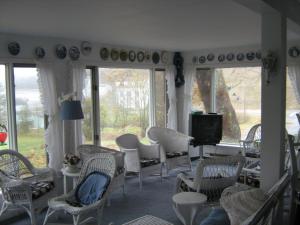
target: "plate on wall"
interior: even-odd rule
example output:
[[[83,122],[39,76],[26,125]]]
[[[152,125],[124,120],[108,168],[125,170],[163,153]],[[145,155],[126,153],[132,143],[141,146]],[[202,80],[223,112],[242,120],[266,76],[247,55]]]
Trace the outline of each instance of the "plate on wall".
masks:
[[[207,56],[207,60],[209,61],[213,61],[215,57],[213,53],[209,53]]]
[[[81,51],[84,56],[86,56],[90,55],[91,51],[92,51],[92,47],[91,43],[87,41],[83,41],[81,44]]]
[[[64,59],[66,57],[67,53],[67,49],[64,45],[60,44],[59,43],[56,47],[55,52],[56,52],[56,56],[60,59]]]
[[[154,64],[158,64],[160,60],[160,56],[158,52],[154,52],[152,55],[152,60]]]
[[[299,56],[300,55],[300,51],[297,47],[293,46],[295,47],[290,47],[288,51],[288,53],[290,57],[295,58]]]
[[[199,63],[201,63],[201,64],[206,62],[206,57],[204,56],[200,56],[199,59]]]
[[[123,50],[121,50],[120,53],[120,60],[123,61],[127,61],[128,57],[128,55],[127,51]]]
[[[111,58],[113,61],[117,61],[119,58],[119,51],[115,49],[112,49],[111,52]]]
[[[235,56],[233,53],[228,53],[226,57],[227,60],[230,61],[234,60]]]
[[[100,58],[103,60],[107,60],[109,57],[110,53],[108,48],[104,47],[100,49]]]
[[[218,61],[221,62],[223,62],[225,59],[226,58],[224,54],[220,54],[218,57]]]
[[[129,56],[128,59],[129,57],[129,61],[134,62],[136,58],[136,53],[132,50],[130,51],[129,52]]]
[[[40,47],[36,47],[34,53],[36,57],[36,58],[41,59],[45,57],[46,53],[44,49],[45,48]]]
[[[143,62],[145,58],[145,55],[143,51],[139,51],[137,54],[137,61],[139,62]]]
[[[237,58],[238,61],[243,61],[245,57],[246,56],[242,53],[238,53],[236,58]]]
[[[147,63],[151,62],[151,55],[150,51],[146,51],[145,54],[145,60]]]
[[[253,52],[249,52],[246,54],[246,58],[251,61],[254,60],[255,56],[255,53]]]
[[[169,56],[168,52],[164,51],[162,51],[161,56],[161,62],[165,64],[168,63],[169,57]]]
[[[8,45],[8,50],[10,54],[15,56],[19,54],[21,49],[21,48],[18,42],[10,42]]]
[[[75,46],[71,46],[69,49],[69,57],[72,58],[70,59],[75,61],[78,60],[80,57],[80,53],[79,48]]]

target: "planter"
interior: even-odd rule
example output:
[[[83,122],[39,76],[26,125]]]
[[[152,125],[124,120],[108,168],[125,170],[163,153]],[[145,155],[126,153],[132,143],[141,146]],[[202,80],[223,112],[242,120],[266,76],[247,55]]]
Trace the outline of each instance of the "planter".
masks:
[[[7,133],[5,132],[0,132],[0,143],[2,144],[6,141],[7,137]]]

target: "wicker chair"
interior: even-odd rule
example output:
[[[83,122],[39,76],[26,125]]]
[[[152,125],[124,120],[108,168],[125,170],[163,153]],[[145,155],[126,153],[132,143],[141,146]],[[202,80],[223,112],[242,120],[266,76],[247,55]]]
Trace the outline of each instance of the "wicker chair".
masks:
[[[140,188],[142,188],[142,176],[146,176],[160,171],[160,175],[162,178],[161,164],[159,158],[159,145],[156,144],[152,145],[145,145],[141,143],[136,135],[132,134],[125,134],[116,138],[116,142],[120,149],[120,151],[125,152],[125,168],[126,172],[133,172],[139,174],[139,178]]]
[[[2,192],[4,201],[0,213],[0,217],[5,212],[8,207],[20,207],[24,209],[30,217],[32,225],[36,225],[35,210],[47,207],[47,199],[57,195],[57,178],[53,169],[47,168],[36,168],[31,164],[29,160],[15,150],[0,150],[0,185]]]
[[[260,151],[261,133],[261,124],[256,124],[250,129],[245,139],[240,141],[239,140],[242,151],[242,154],[245,156],[254,156],[259,157],[260,155]]]
[[[78,152],[80,156],[80,158],[82,162],[83,163],[92,157],[94,157],[98,155],[96,154],[103,153],[108,153],[112,154],[115,158],[116,162],[116,173],[111,185],[111,191],[118,190],[116,189],[121,188],[123,189],[123,193],[125,193],[125,174],[124,157],[125,153],[112,149],[94,145],[85,144],[83,145],[79,145],[77,149]]]
[[[48,203],[49,207],[44,221],[44,225],[46,224],[48,219],[51,215],[57,211],[63,210],[69,214],[73,216],[73,224],[76,225],[83,224],[90,221],[92,219],[96,219],[98,225],[100,224],[104,205],[110,192],[112,181],[114,177],[116,169],[116,164],[114,156],[112,154],[104,153],[100,153],[95,157],[91,158],[85,162],[80,172],[80,175],[77,182],[77,187],[81,182],[82,180],[92,172],[96,171],[105,173],[111,177],[111,181],[107,190],[104,194],[101,199],[89,205],[77,206],[71,206],[67,201],[74,198],[76,188],[70,192],[61,196],[50,199]],[[91,212],[96,212],[96,217],[89,216]]]
[[[183,165],[188,166],[191,171],[191,162],[190,157],[189,146],[190,142],[193,138],[184,134],[178,132],[174,130],[166,128],[152,127],[147,130],[147,136],[151,143],[160,144],[160,159],[163,167],[165,167],[167,173],[172,169],[178,168],[178,167]]]
[[[215,204],[219,199],[223,190],[228,187],[234,185],[237,181],[245,162],[245,158],[241,155],[231,156],[219,157],[213,158],[201,159],[197,165],[195,177],[188,177],[182,173],[178,174],[177,178],[176,187],[176,192],[188,191],[192,191],[201,193],[206,195],[208,204]]]

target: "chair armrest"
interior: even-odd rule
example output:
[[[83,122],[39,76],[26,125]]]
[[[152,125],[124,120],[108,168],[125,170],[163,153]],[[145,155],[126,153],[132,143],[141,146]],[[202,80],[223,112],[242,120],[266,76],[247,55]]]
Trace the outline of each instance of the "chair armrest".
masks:
[[[140,157],[143,158],[152,159],[156,158],[154,159],[160,158],[160,145],[158,144],[146,145],[142,143],[139,143],[139,149]]]
[[[195,189],[194,186],[194,182],[190,180],[187,176],[182,173],[179,173],[177,176],[177,183],[180,183],[178,182],[183,181],[189,188],[194,189]]]

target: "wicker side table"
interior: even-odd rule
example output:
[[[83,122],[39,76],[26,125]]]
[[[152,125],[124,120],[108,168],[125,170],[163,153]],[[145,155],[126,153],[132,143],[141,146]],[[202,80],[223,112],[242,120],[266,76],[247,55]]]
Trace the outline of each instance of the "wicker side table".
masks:
[[[173,225],[173,224],[166,221],[157,217],[155,217],[151,215],[145,215],[145,216],[138,218],[123,224],[124,225]]]

